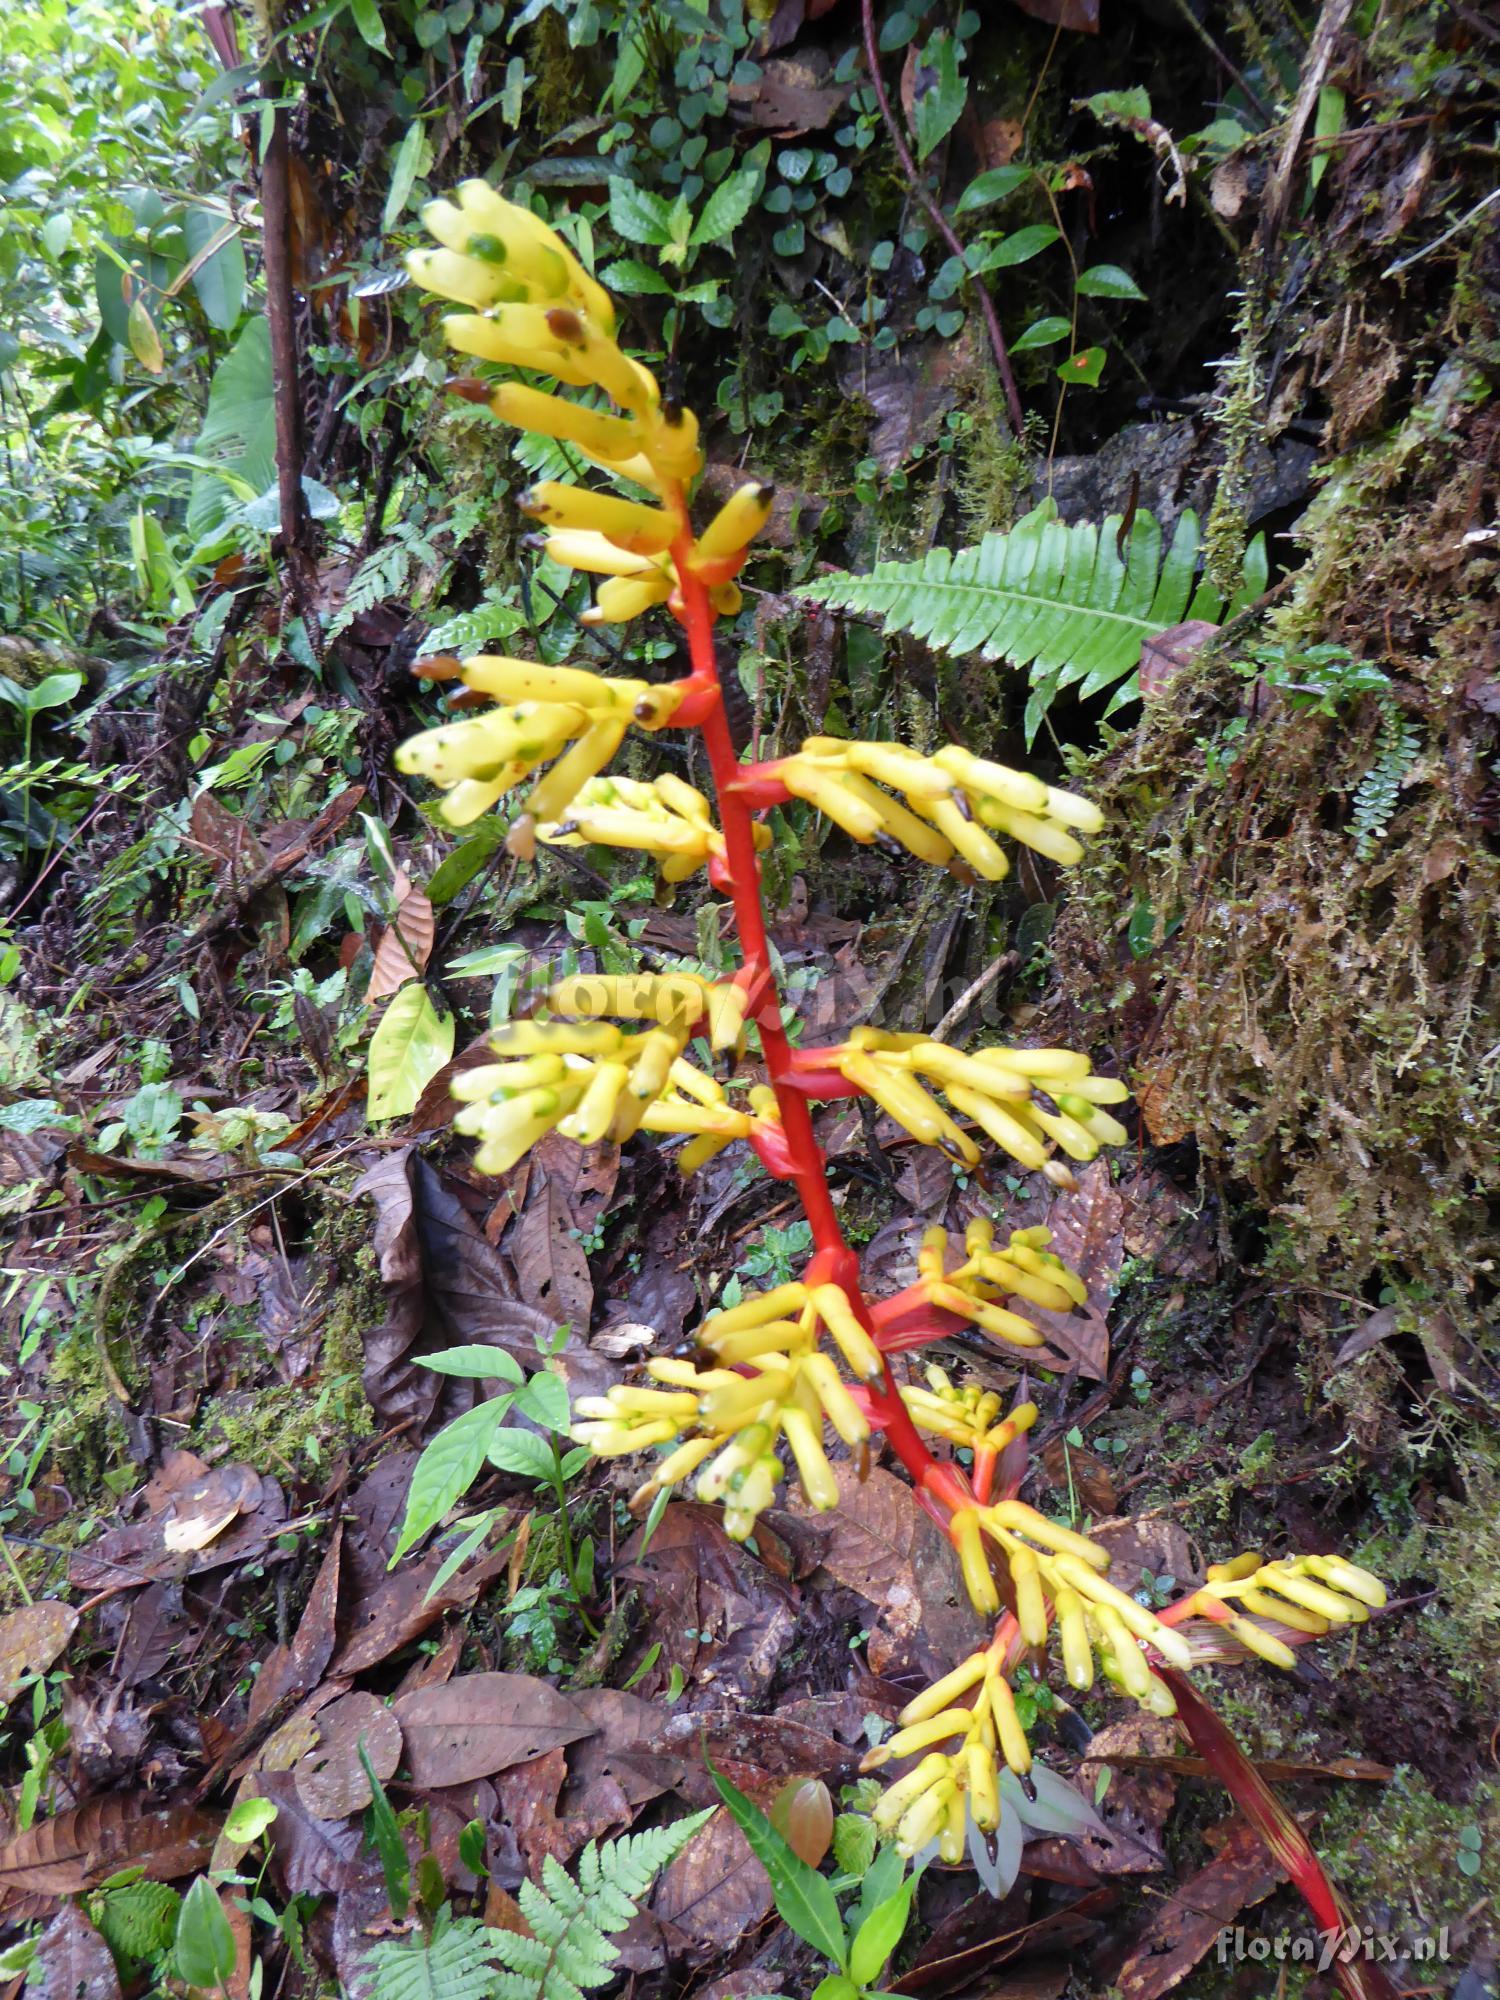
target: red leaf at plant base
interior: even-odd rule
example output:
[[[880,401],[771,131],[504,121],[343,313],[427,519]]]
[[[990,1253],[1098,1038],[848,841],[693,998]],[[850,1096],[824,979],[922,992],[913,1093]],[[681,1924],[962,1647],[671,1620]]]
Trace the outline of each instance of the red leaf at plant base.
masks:
[[[1177,1703],[1178,1718],[1195,1749],[1226,1789],[1306,1902],[1322,1932],[1358,1933],[1305,1833],[1258,1772],[1223,1721],[1179,1671],[1160,1664],[1154,1669],[1170,1688]],[[1375,1963],[1359,1955],[1345,1961],[1336,1955],[1330,1967],[1341,1990],[1353,2000],[1398,2000],[1397,1989]]]

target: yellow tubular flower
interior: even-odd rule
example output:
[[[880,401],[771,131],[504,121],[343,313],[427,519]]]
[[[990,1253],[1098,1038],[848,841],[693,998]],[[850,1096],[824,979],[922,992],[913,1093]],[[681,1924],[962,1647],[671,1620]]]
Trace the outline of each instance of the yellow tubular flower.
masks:
[[[599,387],[626,416],[574,404],[524,384],[466,385],[463,393],[487,402],[497,419],[569,442],[608,474],[659,495],[662,509],[544,483],[528,500],[533,512],[559,529],[548,546],[557,559],[606,575],[586,623],[624,621],[669,598],[681,585],[668,549],[691,538],[683,490],[704,466],[698,424],[694,414],[664,399],[654,375],[618,347],[614,304],[559,235],[528,210],[507,201],[481,181],[461,185],[454,200],[431,202],[424,215],[441,248],[412,251],[407,263],[423,285],[474,310],[446,317],[443,330],[454,348],[495,364],[550,374],[563,385]],[[733,577],[769,515],[774,489],[754,481],[731,496],[692,546],[687,564],[708,588],[718,615],[734,615],[743,603]],[[618,558],[644,555],[654,559],[645,573]],[[590,535],[606,548],[580,543]]]
[[[1054,1599],[1065,1672],[1070,1683],[1076,1689],[1086,1692],[1094,1683],[1094,1658],[1089,1639],[1083,1602],[1076,1591],[1064,1586],[1057,1590]]]
[[[979,1513],[973,1509],[954,1512],[949,1525],[949,1532],[958,1553],[962,1575],[972,1603],[981,1614],[992,1615],[999,1610],[999,1597],[984,1546]]]
[[[775,495],[774,486],[756,482],[741,486],[721,508],[693,545],[695,563],[711,564],[739,554],[762,530],[769,516]]]
[[[1295,1654],[1282,1638],[1254,1621],[1262,1618],[1284,1630],[1313,1639],[1336,1627],[1361,1623],[1387,1602],[1384,1587],[1374,1575],[1336,1556],[1308,1555],[1265,1563],[1256,1553],[1246,1553],[1227,1563],[1211,1566],[1198,1597],[1225,1604],[1236,1601],[1246,1616],[1233,1615],[1225,1628],[1252,1652],[1283,1668],[1294,1664]]]

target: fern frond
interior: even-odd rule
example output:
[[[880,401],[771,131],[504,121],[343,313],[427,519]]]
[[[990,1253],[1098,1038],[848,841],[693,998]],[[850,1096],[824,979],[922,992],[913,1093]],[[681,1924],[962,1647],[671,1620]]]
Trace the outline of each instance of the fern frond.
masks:
[[[398,1941],[386,1940],[376,1946],[364,1963],[371,1989],[382,2000],[494,2000],[496,1975],[490,1960],[494,1935],[475,1919],[457,1919],[438,1929],[429,1940],[418,1936]]]
[[[674,1823],[599,1846],[591,1842],[580,1858],[576,1882],[551,1855],[543,1860],[542,1883],[522,1882],[516,1896],[532,1935],[486,1927],[472,1919],[441,1921],[431,1940],[413,1939],[379,1944],[364,1963],[378,2000],[578,2000],[613,1979],[618,1950],[605,1935],[625,1929],[654,1878],[713,1814],[711,1808]]]
[[[1359,859],[1370,860],[1383,837],[1396,809],[1400,788],[1417,759],[1421,735],[1415,723],[1405,718],[1394,705],[1384,706],[1374,759],[1362,777],[1354,795],[1350,825]]]
[[[992,533],[967,551],[936,548],[915,562],[882,562],[867,576],[843,572],[804,585],[796,594],[809,601],[882,618],[885,632],[910,632],[941,652],[1003,659],[1030,670],[1032,693],[1025,719],[1029,742],[1058,690],[1078,683],[1084,697],[1117,686],[1110,711],[1137,695],[1136,671],[1145,640],[1187,619],[1218,622],[1226,609],[1218,592],[1205,580],[1195,582],[1200,540],[1197,516],[1184,511],[1164,557],[1160,524],[1148,513],[1138,510],[1121,552],[1122,516],[1114,515],[1101,524],[1061,522],[1050,498],[1005,533]],[[1258,538],[1246,559],[1244,584],[1228,609],[1235,611],[1264,589],[1266,562],[1263,542]]]
[[[343,603],[326,628],[327,637],[332,638],[342,632],[362,613],[400,594],[408,579],[413,559],[413,551],[404,540],[397,539],[377,548],[360,566],[352,580]]]

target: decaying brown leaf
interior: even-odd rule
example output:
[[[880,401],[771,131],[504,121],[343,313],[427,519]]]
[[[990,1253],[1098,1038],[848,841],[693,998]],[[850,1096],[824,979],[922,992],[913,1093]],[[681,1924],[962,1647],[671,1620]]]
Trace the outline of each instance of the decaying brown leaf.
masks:
[[[750,1850],[744,1836],[727,1812],[721,1811],[695,1835],[663,1874],[652,1902],[653,1914],[682,1932],[702,1950],[721,1950],[738,1941],[768,1916],[775,1903],[768,1875]]]
[[[283,1705],[300,1699],[316,1687],[331,1657],[335,1642],[343,1540],[343,1527],[337,1524],[292,1639],[274,1648],[261,1667],[249,1699],[246,1729],[251,1732]]]
[[[478,1672],[400,1697],[391,1710],[405,1740],[406,1760],[413,1783],[420,1787],[452,1785],[507,1769],[588,1734],[592,1726],[571,1701],[546,1682],[528,1675]]]
[[[510,1266],[464,1207],[452,1183],[412,1153],[385,1156],[357,1185],[376,1201],[375,1245],[387,1291],[387,1321],[366,1336],[364,1381],[373,1406],[388,1421],[446,1422],[473,1405],[476,1384],[464,1378],[439,1376],[417,1364],[419,1356],[456,1345],[489,1343],[507,1349],[529,1373],[538,1371],[546,1359],[538,1342],[553,1335],[558,1321],[520,1300]],[[559,1362],[573,1396],[604,1393],[618,1373],[589,1350],[576,1330],[564,1341]]]
[[[383,931],[376,946],[371,977],[365,998],[371,1006],[420,974],[430,957],[435,937],[435,914],[428,896],[412,887],[405,875],[399,875],[393,890],[397,908],[393,922]]]
[[[109,1793],[61,1812],[0,1845],[0,1896],[39,1895],[57,1897],[77,1894],[128,1864],[140,1868],[152,1880],[174,1880],[202,1866],[211,1852],[218,1826],[217,1818],[186,1803],[161,1805],[147,1794]]]
[[[299,1799],[309,1812],[322,1819],[336,1819],[361,1811],[372,1802],[373,1792],[360,1755],[361,1748],[382,1784],[393,1775],[401,1758],[402,1732],[391,1710],[370,1693],[356,1690],[341,1697],[318,1715],[318,1744],[299,1761],[293,1773]]]
[[[78,1614],[58,1600],[39,1600],[0,1617],[0,1707],[8,1707],[28,1676],[45,1671],[62,1652],[78,1623]]]
[[[143,1517],[111,1530],[72,1557],[68,1578],[77,1590],[96,1591],[201,1573],[261,1554],[286,1514],[285,1498],[276,1482],[243,1464],[225,1464],[210,1469],[190,1452],[174,1452],[130,1505],[144,1509]]]
[[[37,2000],[120,2000],[122,1989],[110,1946],[79,1909],[71,1905],[58,1912],[41,1936],[26,1990]]]
[[[1285,1878],[1259,1836],[1247,1822],[1237,1818],[1230,1824],[1225,1844],[1213,1860],[1179,1885],[1174,1895],[1154,1904],[1149,1919],[1115,1980],[1123,2000],[1157,2000],[1180,1984],[1212,1947],[1215,1937],[1246,1908],[1263,1900]]]

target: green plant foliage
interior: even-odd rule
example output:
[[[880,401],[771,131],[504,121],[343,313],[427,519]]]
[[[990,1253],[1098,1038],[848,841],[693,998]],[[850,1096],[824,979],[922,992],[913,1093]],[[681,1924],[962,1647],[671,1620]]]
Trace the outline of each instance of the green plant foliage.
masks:
[[[1396,809],[1400,787],[1415,764],[1420,746],[1420,732],[1416,724],[1390,704],[1383,707],[1375,759],[1362,777],[1354,795],[1350,828],[1360,860],[1371,858],[1382,840]]]
[[[1138,511],[1121,552],[1122,518],[1116,514],[1100,525],[1061,522],[1050,499],[1029,513],[1010,532],[989,534],[975,547],[956,553],[941,546],[915,562],[881,562],[866,576],[840,572],[803,586],[798,595],[813,602],[882,618],[885,632],[910,632],[941,652],[1004,660],[1031,670],[1025,729],[1029,743],[1059,690],[1076,685],[1085,697],[1113,688],[1110,712],[1138,695],[1136,672],[1145,640],[1184,620],[1220,621],[1226,606],[1208,582],[1195,583],[1200,527],[1193,511],[1184,511],[1164,557],[1161,528],[1152,515]],[[1258,542],[1247,559],[1244,585],[1228,608],[1232,612],[1264,588],[1265,554]]]
[[[542,1885],[524,1881],[517,1896],[532,1936],[490,1928],[475,1920],[440,1917],[430,1937],[380,1943],[364,1965],[371,1989],[385,2000],[578,2000],[582,1992],[608,1984],[619,1952],[609,1937],[628,1926],[651,1882],[711,1816],[711,1808],[669,1825],[598,1845],[591,1842],[578,1859],[576,1882],[550,1855],[544,1862]]]

